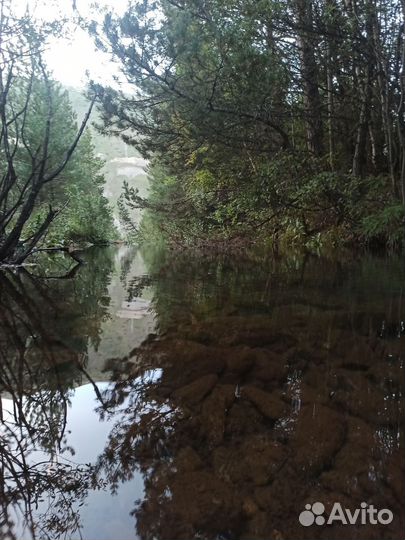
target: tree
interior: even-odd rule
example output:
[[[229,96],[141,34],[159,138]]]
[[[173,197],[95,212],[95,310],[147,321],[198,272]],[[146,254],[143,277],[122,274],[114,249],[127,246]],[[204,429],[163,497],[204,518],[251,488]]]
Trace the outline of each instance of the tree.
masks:
[[[0,0],[0,120],[1,124],[0,141],[0,263],[21,264],[32,252],[60,211],[50,203],[46,214],[27,238],[24,234],[24,229],[45,190],[50,189],[61,177],[73,155],[86,126],[95,101],[94,97],[79,129],[69,133],[69,137],[63,141],[62,148],[52,154],[51,150],[54,135],[61,125],[56,126],[55,119],[56,113],[55,94],[52,82],[43,61],[41,52],[48,36],[59,29],[58,23],[46,24],[38,27],[30,18],[28,13],[22,17],[16,17],[12,11],[12,3],[8,0]],[[30,120],[41,111],[42,121],[35,125]]]
[[[268,34],[260,27],[269,15],[263,3],[245,2],[246,7],[238,9],[237,3],[212,3],[209,9],[195,1],[179,4],[168,2],[136,3],[120,20],[107,15],[104,24],[104,42],[98,34],[98,45],[110,51],[119,58],[124,73],[134,88],[134,95],[129,97],[122,92],[96,86],[104,105],[103,111],[104,129],[110,133],[121,132],[128,127],[132,132],[124,134],[124,138],[136,146],[145,155],[149,156],[157,151],[162,156],[168,152],[167,161],[183,161],[184,154],[190,155],[206,142],[216,142],[239,150],[247,145],[268,153],[290,145],[288,134],[283,125],[284,111],[280,110],[285,98],[287,70],[272,58],[278,55],[277,49],[268,47]],[[156,11],[160,6],[165,16],[163,23],[156,20]],[[244,25],[243,20],[257,15],[258,19]]]
[[[294,6],[296,14],[297,36],[297,46],[299,50],[301,69],[301,78],[303,86],[303,94],[305,117],[307,128],[307,139],[308,149],[314,156],[322,156],[324,152],[323,141],[322,108],[319,85],[318,68],[315,57],[316,43],[318,39],[314,31],[313,22],[313,4],[312,0],[295,0]]]
[[[94,88],[101,96],[103,121],[100,129],[104,132],[121,136],[153,162],[152,171],[159,171],[153,181],[152,197],[143,205],[162,217],[159,223],[177,234],[180,228],[169,224],[183,219],[181,236],[221,234],[226,237],[231,229],[239,234],[241,225],[252,229],[273,224],[272,235],[296,222],[308,237],[334,226],[351,229],[353,235],[362,236],[363,221],[371,216],[395,215],[395,227],[402,226],[404,210],[400,208],[400,193],[405,191],[403,70],[404,28],[402,21],[402,4],[397,0],[328,0],[264,1],[218,0],[201,2],[196,0],[157,0],[152,2],[133,1],[123,17],[107,15],[102,28],[92,25],[91,30],[101,48],[112,53],[133,89],[132,95],[100,86]],[[375,186],[379,181],[380,194],[376,197]],[[280,168],[285,164],[290,178]]]

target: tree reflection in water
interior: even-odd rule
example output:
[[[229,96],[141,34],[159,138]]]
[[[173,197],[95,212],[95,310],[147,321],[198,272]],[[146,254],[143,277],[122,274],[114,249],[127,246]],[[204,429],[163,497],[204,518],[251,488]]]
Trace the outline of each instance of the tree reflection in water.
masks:
[[[161,261],[149,259],[149,275],[130,276],[130,256],[120,270],[128,302],[152,284],[159,335],[152,335],[126,356],[108,360],[113,382],[99,394],[99,420],[109,420],[113,426],[94,466],[75,465],[66,448],[66,412],[74,387],[86,380],[87,344],[97,347],[102,339],[100,325],[108,316],[108,284],[113,259],[100,256],[81,269],[72,280],[35,280],[27,274],[2,275],[0,286],[0,385],[5,405],[3,412],[1,530],[4,538],[20,538],[13,524],[19,511],[35,538],[72,538],[80,536],[80,507],[92,489],[103,488],[115,493],[140,471],[144,480],[144,497],[134,505],[133,499],[127,501],[140,539],[193,538],[269,538],[280,540],[342,538],[341,526],[302,528],[297,517],[307,502],[323,501],[328,511],[335,500],[354,511],[363,501],[394,512],[394,522],[386,527],[346,527],[345,539],[400,538],[404,525],[404,373],[403,369],[404,299],[400,293],[404,269],[391,271],[379,262],[339,265],[308,258],[286,261],[168,258]]]
[[[194,290],[202,283],[198,268],[187,281],[177,266],[171,278],[171,268],[165,267],[165,276],[156,285],[161,294],[154,302],[158,314],[164,302],[164,318],[181,321],[158,338],[148,340],[129,357],[117,361],[116,384],[102,395],[108,406],[108,416],[118,418],[97,465],[97,476],[106,478],[113,492],[138,470],[144,475],[145,497],[137,502],[133,511],[138,535],[143,539],[196,538],[266,538],[281,539],[342,538],[342,525],[306,529],[300,526],[297,517],[307,502],[322,501],[329,512],[335,501],[354,511],[364,501],[377,507],[392,509],[394,522],[382,528],[369,525],[344,527],[345,539],[400,538],[404,527],[403,499],[405,471],[404,463],[403,328],[404,299],[393,290],[375,291],[374,299],[356,298],[352,290],[330,287],[330,283],[342,276],[342,270],[324,276],[315,265],[303,272],[299,268],[286,291],[272,289],[271,298],[262,302],[261,314],[246,313],[248,306],[240,307],[234,294],[232,311],[217,304],[209,316],[196,317],[167,311],[171,302],[178,307],[178,299],[164,288],[164,281],[185,290]],[[205,312],[192,295],[191,310]],[[203,292],[207,301],[209,286],[206,281]],[[216,293],[214,303],[221,301]]]
[[[111,269],[111,259],[104,257],[98,261],[103,269],[97,278],[86,279],[86,270],[82,269],[81,277],[74,280],[75,272],[63,270],[61,276],[68,278],[53,281],[40,279],[26,271],[14,272],[3,271],[0,275],[0,352],[1,430],[0,458],[1,462],[1,503],[0,534],[2,538],[19,539],[24,528],[32,538],[50,539],[69,538],[76,532],[80,532],[80,517],[77,509],[85,500],[89,490],[97,488],[92,466],[75,464],[73,460],[74,449],[67,447],[66,434],[67,410],[74,387],[88,379],[86,368],[87,341],[97,342],[100,322],[106,317],[108,302],[99,302],[105,295]],[[49,272],[55,276],[60,274],[55,269],[62,260],[54,260]],[[86,287],[91,285],[95,289],[91,295]],[[22,519],[24,525],[16,528],[16,523]]]

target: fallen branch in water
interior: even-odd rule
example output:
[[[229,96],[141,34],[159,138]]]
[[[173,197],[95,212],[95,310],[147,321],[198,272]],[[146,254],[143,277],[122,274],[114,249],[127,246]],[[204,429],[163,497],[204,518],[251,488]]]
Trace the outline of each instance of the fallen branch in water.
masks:
[[[5,264],[0,264],[0,269],[20,268],[36,266],[38,265],[35,263],[29,263],[13,264],[9,264],[3,263]]]
[[[75,251],[72,247],[60,246],[54,246],[56,247],[42,248],[37,248],[32,251],[31,255],[32,255],[39,252],[57,252],[59,251],[67,253],[71,256],[70,257],[80,264],[85,264],[85,263],[81,258],[74,254],[76,250]]]

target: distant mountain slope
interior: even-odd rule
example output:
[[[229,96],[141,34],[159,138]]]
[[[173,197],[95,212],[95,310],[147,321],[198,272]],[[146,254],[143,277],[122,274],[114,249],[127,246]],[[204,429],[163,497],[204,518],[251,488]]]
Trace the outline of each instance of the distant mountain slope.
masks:
[[[146,172],[147,163],[134,148],[126,144],[117,137],[109,137],[101,135],[92,125],[90,127],[96,152],[106,161],[104,168],[105,183],[104,192],[112,207],[116,223],[120,229],[117,202],[117,201],[122,192],[123,181],[127,181],[130,186],[138,189],[139,193],[142,197],[146,197],[148,192],[148,182]],[[71,87],[66,87],[70,100],[80,122],[84,116],[89,106],[89,102],[81,90]],[[134,222],[139,224],[141,219],[141,210],[131,210],[130,214]],[[96,110],[92,115],[92,121],[97,123],[98,115]]]
[[[91,127],[93,141],[97,153],[102,155],[101,157],[107,161],[115,158],[138,157],[140,156],[136,149],[124,143],[123,141],[116,137],[109,137],[101,135],[92,125]],[[84,116],[89,106],[89,100],[83,95],[83,90],[71,87],[66,87],[74,110],[77,114],[79,123]],[[98,112],[93,111],[91,121],[96,123],[98,119]]]

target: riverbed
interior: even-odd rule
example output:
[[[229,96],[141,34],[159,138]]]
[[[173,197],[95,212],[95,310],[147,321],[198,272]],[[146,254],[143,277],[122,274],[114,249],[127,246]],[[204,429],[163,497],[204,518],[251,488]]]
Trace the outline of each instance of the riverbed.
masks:
[[[211,256],[122,246],[115,248],[91,249],[80,255],[86,263],[73,270],[69,257],[42,258],[36,266],[20,272],[3,271],[0,276],[0,375],[2,438],[0,450],[2,476],[0,536],[6,539],[130,540],[135,539],[326,539],[403,540],[405,515],[404,413],[405,265],[402,257],[347,253],[332,257],[294,253],[281,257],[263,253]],[[360,518],[353,524],[329,519],[338,504]],[[365,509],[387,510],[393,515],[389,523],[372,523]]]

